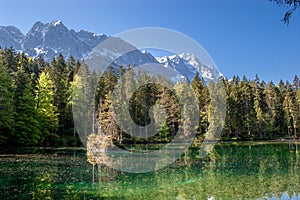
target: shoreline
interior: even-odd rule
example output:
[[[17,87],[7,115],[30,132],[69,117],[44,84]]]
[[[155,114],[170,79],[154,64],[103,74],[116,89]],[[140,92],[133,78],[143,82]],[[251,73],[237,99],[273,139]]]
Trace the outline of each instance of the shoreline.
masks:
[[[207,143],[226,144],[263,144],[282,143],[299,143],[300,145],[300,139],[296,140],[290,140],[284,139],[286,140],[277,139],[275,140],[229,140],[211,141],[207,141]],[[48,146],[3,146],[1,147],[0,148],[0,153],[1,155],[1,150],[15,150],[20,149],[27,150],[25,149],[31,150],[29,149],[34,149],[39,150],[37,149],[44,150],[81,150],[85,151],[86,149],[86,147],[82,146],[52,146],[54,147]],[[135,144],[123,144],[124,146],[129,145],[133,146],[140,145],[164,145],[168,143],[137,143]],[[202,143],[200,144],[199,142],[200,146]]]

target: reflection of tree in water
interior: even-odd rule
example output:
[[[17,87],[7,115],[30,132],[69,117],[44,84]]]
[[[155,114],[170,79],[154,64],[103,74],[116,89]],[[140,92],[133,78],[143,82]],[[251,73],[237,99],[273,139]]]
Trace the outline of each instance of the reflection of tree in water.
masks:
[[[299,167],[298,156],[296,152],[297,144],[261,144],[257,145],[253,144],[241,144],[229,144],[217,145],[214,151],[210,153],[207,157],[200,159],[196,163],[194,159],[188,158],[188,154],[168,167],[145,175],[130,175],[133,186],[138,185],[142,187],[146,182],[147,187],[154,187],[155,192],[141,189],[141,191],[134,188],[130,193],[125,195],[121,191],[118,197],[126,199],[141,199],[145,198],[158,199],[182,198],[183,199],[206,199],[210,197],[226,199],[238,199],[242,198],[249,199],[267,198],[269,196],[281,197],[285,190],[291,198],[293,195],[293,191],[298,192],[299,184]],[[120,188],[122,183],[117,181],[115,184]],[[184,162],[190,162],[188,167]]]
[[[111,179],[115,178],[116,174],[114,170],[108,166],[110,166],[110,158],[107,154],[107,148],[111,146],[112,146],[112,140],[111,136],[90,134],[88,137],[87,142],[87,161],[93,165],[93,182],[95,181],[94,177],[95,173],[95,164],[98,169],[98,180],[102,180]]]

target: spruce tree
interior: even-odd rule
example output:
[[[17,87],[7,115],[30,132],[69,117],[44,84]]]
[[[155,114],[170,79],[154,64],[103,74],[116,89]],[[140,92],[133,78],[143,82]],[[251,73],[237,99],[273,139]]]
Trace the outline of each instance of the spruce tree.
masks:
[[[8,72],[7,68],[3,65],[3,56],[1,48],[0,51],[0,81],[1,79],[0,86],[0,144],[6,143],[11,135],[14,131],[14,107],[12,99],[13,97],[13,93],[12,80],[11,76]]]
[[[296,103],[296,94],[295,94],[291,84],[287,81],[286,84],[284,96],[284,100],[283,107],[285,115],[285,122],[287,125],[287,129],[288,135],[289,137],[293,135],[295,137],[296,137],[297,131],[297,107],[298,107]]]
[[[207,131],[208,127],[208,110],[210,102],[210,97],[208,89],[204,81],[199,78],[199,74],[197,72],[191,84],[199,103],[198,107],[199,105],[200,118],[198,131],[203,134],[203,133]]]
[[[16,88],[14,95],[15,111],[14,120],[15,118],[15,131],[11,142],[16,144],[28,146],[29,145],[36,145],[43,142],[44,138],[39,120],[37,110],[36,112],[35,105],[36,105],[34,96],[32,94],[33,89],[30,83],[30,79],[26,73],[22,66],[20,66],[16,74],[15,86]]]
[[[57,58],[52,61],[50,68],[50,75],[53,81],[54,87],[54,104],[57,108],[58,116],[59,119],[58,124],[58,131],[61,136],[65,135],[66,133],[70,131],[69,128],[68,123],[69,115],[71,115],[70,110],[71,109],[67,109],[68,101],[70,100],[69,87],[68,78],[69,80],[69,74],[67,69],[67,65],[61,53]]]

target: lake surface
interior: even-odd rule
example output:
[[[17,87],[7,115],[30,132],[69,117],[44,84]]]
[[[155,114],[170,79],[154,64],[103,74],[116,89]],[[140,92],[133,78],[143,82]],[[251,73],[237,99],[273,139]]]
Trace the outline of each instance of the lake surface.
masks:
[[[0,187],[1,199],[152,199],[206,199],[214,197],[214,199],[263,199],[274,196],[280,197],[284,192],[292,196],[294,192],[300,194],[300,155],[299,151],[300,143],[224,143],[216,145],[213,153],[202,159],[198,158],[197,148],[193,148],[187,155],[172,165],[157,171],[149,173],[133,174],[105,169],[104,165],[100,173],[100,167],[96,167],[93,175],[93,166],[87,162],[85,149],[67,149],[63,148],[49,149],[42,148],[28,149],[0,150]]]

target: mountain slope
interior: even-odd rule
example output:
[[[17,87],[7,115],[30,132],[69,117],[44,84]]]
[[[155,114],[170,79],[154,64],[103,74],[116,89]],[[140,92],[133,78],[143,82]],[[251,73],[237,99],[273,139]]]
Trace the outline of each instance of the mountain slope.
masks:
[[[25,37],[21,31],[17,28],[13,26],[0,26],[0,46],[4,48],[5,47],[12,47],[16,50],[20,50],[22,49],[21,47],[22,41],[24,38]]]
[[[23,52],[32,57],[43,55],[46,61],[51,61],[53,57],[57,57],[61,52],[65,58],[72,56],[78,59],[82,59],[96,46],[101,42],[107,38],[107,36],[102,34],[101,35],[97,35],[93,33],[81,30],[82,31],[76,32],[73,29],[69,30],[59,19],[50,23],[45,24],[41,22],[36,22],[25,36],[21,32],[20,30],[12,26],[0,26],[0,43],[1,47],[13,47],[15,50]]]
[[[67,58],[72,56],[78,59],[84,58],[94,47],[107,38],[107,36],[103,35],[97,35],[86,31],[82,31],[76,32],[65,27],[63,23],[59,20],[44,24],[40,22],[36,22],[30,30],[26,35],[23,41],[23,51],[29,55],[34,57],[43,54],[46,60],[50,60],[54,57],[61,53]]]
[[[190,81],[194,78],[197,72],[198,72],[200,76],[204,78],[205,81],[214,80],[218,79],[223,74],[220,74],[214,66],[211,66],[203,64],[197,59],[195,55],[188,53],[182,53],[178,55],[165,56],[161,57],[156,57],[159,63],[160,63],[166,67],[171,68],[182,74],[184,76]]]
[[[142,52],[133,46],[118,38],[110,37],[103,34],[98,35],[87,31],[81,30],[77,32],[71,29],[68,29],[59,19],[50,23],[43,23],[39,21],[35,23],[25,36],[20,30],[13,26],[0,26],[0,45],[2,48],[9,47],[13,47],[16,51],[23,52],[29,56],[34,57],[41,55],[45,58],[46,61],[51,62],[53,58],[57,56],[61,53],[67,60],[71,55],[76,59],[84,59],[92,65],[96,67],[100,65],[105,68],[108,65],[116,67],[120,65],[126,66],[130,65],[135,67],[147,64],[154,63],[156,67],[155,69],[166,72],[165,68],[169,70],[167,71],[173,70],[176,77],[174,80],[179,78],[178,74],[182,75],[190,81],[193,79],[197,72],[206,80],[216,80],[221,74],[217,71],[215,67],[203,64],[193,55],[187,52],[177,55],[158,57],[160,58],[154,58],[151,53],[144,51]],[[101,42],[106,41],[109,39],[108,47],[99,50],[97,47]],[[122,56],[119,52],[128,52]],[[158,65],[165,69],[157,69]],[[123,51],[126,49],[131,51]],[[103,63],[98,63],[103,61]]]

